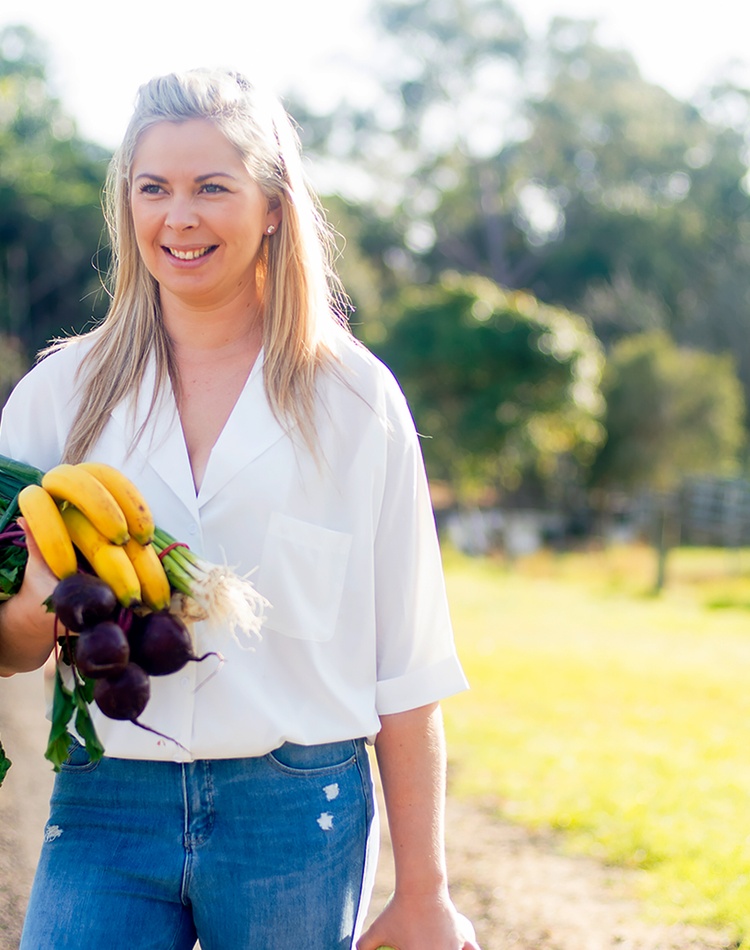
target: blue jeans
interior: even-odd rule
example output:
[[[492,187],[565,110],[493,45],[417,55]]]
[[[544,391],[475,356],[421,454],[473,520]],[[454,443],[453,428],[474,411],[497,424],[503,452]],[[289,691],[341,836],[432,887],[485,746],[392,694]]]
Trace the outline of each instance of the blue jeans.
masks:
[[[378,835],[372,834],[374,806],[368,756],[363,739],[306,747],[287,743],[266,757],[201,761],[183,764],[105,758],[92,765],[81,747],[77,745],[56,779],[44,842],[27,912],[20,950],[190,950],[199,938],[203,950],[351,950],[364,918],[374,870]]]

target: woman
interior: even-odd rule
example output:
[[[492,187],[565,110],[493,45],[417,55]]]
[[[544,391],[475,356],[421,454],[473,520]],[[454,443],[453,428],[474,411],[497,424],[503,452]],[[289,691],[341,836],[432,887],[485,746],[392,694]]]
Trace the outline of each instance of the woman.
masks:
[[[76,744],[56,781],[44,844],[27,914],[21,948],[189,948],[199,939],[203,950],[324,950],[392,945],[402,950],[477,950],[448,896],[442,838],[444,751],[438,700],[466,686],[452,641],[432,516],[417,438],[402,395],[387,370],[351,338],[337,314],[324,225],[304,181],[296,138],[286,113],[235,73],[198,71],[155,79],[142,88],[125,139],[111,166],[106,195],[114,264],[112,303],[106,320],[92,332],[57,345],[17,387],[3,413],[0,452],[47,469],[61,460],[99,459],[120,468],[142,489],[159,524],[207,556],[249,572],[271,605],[260,639],[251,651],[220,630],[196,624],[199,645],[220,643],[227,662],[211,679],[199,667],[155,679],[144,720],[176,743],[93,713],[107,756],[93,765]],[[39,668],[53,647],[50,619],[40,605],[55,583],[29,537],[29,561],[22,590],[0,608],[0,673]],[[397,890],[375,923],[360,937],[372,881],[376,832],[366,741],[374,740],[395,854]]]

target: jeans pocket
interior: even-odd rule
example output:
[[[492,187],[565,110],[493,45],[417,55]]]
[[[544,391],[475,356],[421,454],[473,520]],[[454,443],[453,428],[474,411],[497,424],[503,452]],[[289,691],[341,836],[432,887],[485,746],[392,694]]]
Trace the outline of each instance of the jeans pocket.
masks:
[[[97,768],[100,760],[92,761],[84,746],[76,740],[72,738],[68,751],[68,758],[60,765],[60,770],[66,772],[90,772]]]
[[[266,759],[273,767],[290,775],[317,776],[339,772],[345,770],[357,759],[357,740],[345,740],[344,741],[306,746],[288,742],[267,754]]]

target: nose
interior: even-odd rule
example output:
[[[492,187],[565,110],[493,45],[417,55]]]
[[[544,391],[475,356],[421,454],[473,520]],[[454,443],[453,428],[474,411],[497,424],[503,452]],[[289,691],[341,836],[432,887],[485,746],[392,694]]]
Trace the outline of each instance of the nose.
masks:
[[[199,219],[194,207],[193,203],[190,197],[183,197],[174,195],[171,200],[168,207],[165,219],[165,226],[176,231],[182,231],[194,228],[198,225]]]

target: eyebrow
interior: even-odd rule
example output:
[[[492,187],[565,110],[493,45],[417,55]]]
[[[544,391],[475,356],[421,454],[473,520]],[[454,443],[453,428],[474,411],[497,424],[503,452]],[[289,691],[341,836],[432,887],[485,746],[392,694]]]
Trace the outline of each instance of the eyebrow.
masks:
[[[212,178],[221,177],[236,180],[232,174],[225,172],[218,171],[198,176],[194,178],[194,183],[202,183]],[[143,178],[147,178],[159,183],[167,183],[168,179],[159,175],[147,173],[140,173],[135,177],[135,181]]]

